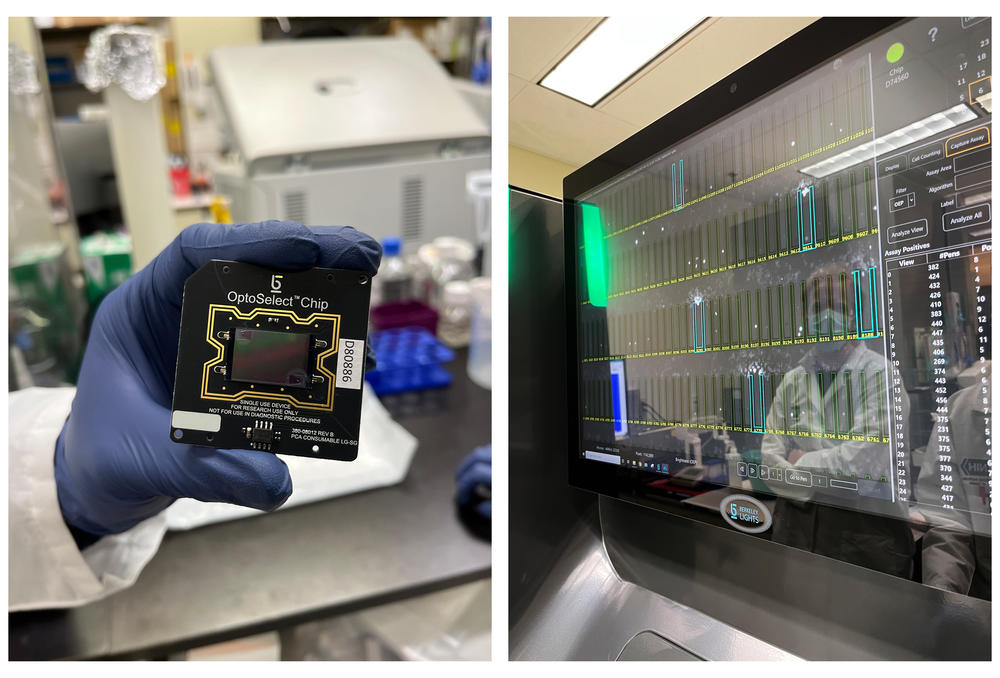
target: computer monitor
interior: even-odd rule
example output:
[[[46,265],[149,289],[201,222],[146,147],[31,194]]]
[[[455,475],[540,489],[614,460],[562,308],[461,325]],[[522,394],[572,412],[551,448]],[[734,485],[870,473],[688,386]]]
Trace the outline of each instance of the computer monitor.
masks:
[[[569,176],[564,180],[570,375],[570,480],[574,485],[948,589],[989,599],[991,468],[991,20],[982,16],[901,20],[838,18],[818,21]]]

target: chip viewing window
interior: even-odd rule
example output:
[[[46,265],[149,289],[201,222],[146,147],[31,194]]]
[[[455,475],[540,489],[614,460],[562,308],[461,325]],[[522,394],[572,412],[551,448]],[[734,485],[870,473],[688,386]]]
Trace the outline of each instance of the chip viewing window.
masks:
[[[242,328],[235,328],[232,355],[231,380],[304,388],[309,384],[309,365],[310,335]]]

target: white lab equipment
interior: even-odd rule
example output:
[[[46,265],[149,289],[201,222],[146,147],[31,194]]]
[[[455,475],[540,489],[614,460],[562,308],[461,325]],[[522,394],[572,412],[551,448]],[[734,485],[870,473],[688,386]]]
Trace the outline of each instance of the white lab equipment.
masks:
[[[463,280],[453,280],[446,283],[443,288],[442,299],[438,329],[438,335],[442,342],[452,347],[460,347],[469,345],[471,320],[472,288],[468,282]]]
[[[443,304],[442,297],[444,286],[452,280],[471,280],[475,274],[473,268],[475,250],[471,243],[460,238],[444,236],[435,238],[433,242],[422,246],[418,251],[418,256],[431,274],[424,281],[425,287],[422,291],[423,298],[440,312]]]
[[[468,197],[473,203],[475,207],[475,224],[476,242],[482,253],[482,261],[481,272],[486,276],[491,275],[491,249],[490,245],[491,225],[491,170],[470,172],[466,178],[466,190]]]
[[[491,350],[492,330],[491,307],[491,278],[479,277],[469,282],[472,294],[472,307],[469,350],[467,372],[470,380],[482,387],[487,389],[491,389]]]
[[[237,222],[279,218],[310,224],[351,225],[378,239],[399,234],[406,246],[421,245],[442,234],[474,238],[475,209],[465,196],[466,174],[490,166],[490,132],[441,68],[417,41],[401,38],[369,37],[306,40],[217,48],[209,58],[225,121],[239,158],[219,165],[215,177],[217,189],[230,198]]]

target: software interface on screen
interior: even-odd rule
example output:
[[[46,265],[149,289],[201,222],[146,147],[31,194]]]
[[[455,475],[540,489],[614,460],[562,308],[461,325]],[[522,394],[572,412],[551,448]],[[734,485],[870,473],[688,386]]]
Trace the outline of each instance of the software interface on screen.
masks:
[[[578,248],[578,376],[581,458],[661,474],[660,486],[684,495],[719,485],[927,521],[948,514],[989,533],[991,450],[990,410],[991,196],[991,20],[953,17],[908,21],[829,61],[757,101],[692,135],[582,195],[574,196]]]

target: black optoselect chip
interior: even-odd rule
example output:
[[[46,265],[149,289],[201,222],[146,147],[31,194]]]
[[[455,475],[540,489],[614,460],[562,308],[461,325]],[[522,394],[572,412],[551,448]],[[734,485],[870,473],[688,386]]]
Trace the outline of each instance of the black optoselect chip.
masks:
[[[211,261],[191,276],[185,284],[170,435],[178,443],[233,449],[254,449],[303,456],[353,461],[357,455],[370,291],[369,276],[356,271],[317,268],[300,272],[281,272],[239,262]]]

